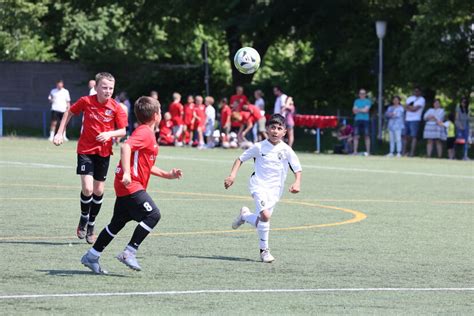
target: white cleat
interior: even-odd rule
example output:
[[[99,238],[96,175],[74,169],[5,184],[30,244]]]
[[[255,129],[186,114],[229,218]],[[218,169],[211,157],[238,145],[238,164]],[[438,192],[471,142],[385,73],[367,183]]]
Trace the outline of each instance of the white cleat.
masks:
[[[250,212],[249,208],[245,206],[243,206],[240,210],[240,212],[238,216],[235,219],[232,224],[232,228],[235,229],[237,229],[246,222],[243,220],[243,216],[249,214]]]
[[[262,249],[260,255],[262,262],[266,263],[270,263],[274,261],[275,259],[270,253],[269,249],[264,249],[263,251]]]

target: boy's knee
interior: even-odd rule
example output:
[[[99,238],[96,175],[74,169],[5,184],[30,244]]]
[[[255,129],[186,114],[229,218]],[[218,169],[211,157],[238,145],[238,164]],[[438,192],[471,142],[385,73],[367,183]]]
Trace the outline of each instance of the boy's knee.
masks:
[[[93,189],[91,185],[91,187],[87,186],[84,186],[82,189],[82,193],[84,196],[88,196],[88,197],[92,195],[93,193]]]
[[[148,214],[148,215],[142,222],[148,226],[148,227],[153,228],[157,225],[161,218],[161,214],[159,210],[160,209],[154,209],[153,211]]]
[[[270,221],[271,217],[271,213],[267,210],[265,210],[260,213],[260,221],[265,222],[266,222]]]

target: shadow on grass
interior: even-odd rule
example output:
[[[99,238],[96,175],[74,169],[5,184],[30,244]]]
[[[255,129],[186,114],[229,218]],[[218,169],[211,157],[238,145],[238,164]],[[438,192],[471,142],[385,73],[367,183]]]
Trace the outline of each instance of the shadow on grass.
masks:
[[[199,259],[218,260],[230,261],[247,262],[259,262],[259,261],[246,258],[233,257],[221,256],[187,256],[179,255],[176,257],[181,258],[187,259],[192,258]]]
[[[80,275],[97,275],[94,273],[92,271],[86,270],[36,270],[37,272],[41,272],[51,276],[63,276],[61,277],[67,276]],[[102,275],[98,275],[96,276],[104,276],[109,277],[107,276],[118,277],[129,277],[126,275],[118,274],[109,272],[108,274]]]
[[[17,241],[9,240],[7,241],[0,241],[0,244],[19,244],[36,245],[55,246],[63,246],[72,245],[85,244],[85,242],[75,241],[74,242],[70,242],[64,241],[65,242],[57,241]]]

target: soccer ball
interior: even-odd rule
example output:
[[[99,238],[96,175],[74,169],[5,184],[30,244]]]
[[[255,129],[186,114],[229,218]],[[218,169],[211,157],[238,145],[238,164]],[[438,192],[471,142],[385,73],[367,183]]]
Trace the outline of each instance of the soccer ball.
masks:
[[[244,74],[251,74],[257,71],[260,65],[261,59],[259,53],[254,49],[250,47],[243,47],[237,51],[234,57],[234,64],[238,71]]]

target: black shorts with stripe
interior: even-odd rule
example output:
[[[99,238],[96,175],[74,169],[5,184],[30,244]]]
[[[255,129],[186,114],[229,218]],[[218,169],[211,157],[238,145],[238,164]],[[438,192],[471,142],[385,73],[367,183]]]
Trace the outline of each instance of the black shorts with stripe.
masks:
[[[76,173],[79,175],[93,175],[94,180],[104,182],[106,178],[109,166],[110,157],[104,157],[97,155],[77,154],[77,166]]]
[[[155,203],[146,191],[141,190],[129,195],[121,197],[117,197],[115,202],[114,209],[113,217],[111,222],[115,222],[126,223],[132,220],[139,222],[143,221],[149,215],[153,212],[158,212],[159,210]]]

